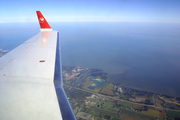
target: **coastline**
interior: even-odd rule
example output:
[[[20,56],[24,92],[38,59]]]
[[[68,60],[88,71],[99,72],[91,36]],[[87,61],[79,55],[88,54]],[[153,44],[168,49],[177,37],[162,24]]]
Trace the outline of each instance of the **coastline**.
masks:
[[[166,95],[176,97],[180,97],[180,89],[178,89],[178,86],[175,86],[174,88],[171,86],[169,86],[168,82],[165,81],[164,83],[162,80],[162,82],[154,80],[147,80],[142,81],[134,79],[133,81],[133,79],[129,79],[127,78],[123,79],[123,77],[115,77],[115,78],[113,77],[120,74],[110,74],[112,75],[108,75],[107,83],[108,82],[113,83],[115,85],[119,85],[123,87],[131,89],[135,89],[143,91],[158,93],[164,95]]]

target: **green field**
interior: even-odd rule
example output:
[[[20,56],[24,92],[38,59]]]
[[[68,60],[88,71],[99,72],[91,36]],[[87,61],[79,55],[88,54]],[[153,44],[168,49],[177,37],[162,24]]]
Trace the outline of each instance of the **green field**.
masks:
[[[170,103],[166,103],[163,105],[167,108],[178,110],[180,110],[180,107],[175,104]]]
[[[114,85],[112,83],[105,83],[105,85],[104,85],[102,90],[99,92],[103,94],[112,95],[113,97],[114,93],[113,91]]]
[[[179,118],[180,120],[180,113],[178,112],[168,110],[167,113],[168,118],[170,118],[174,120],[175,118]]]
[[[157,117],[159,118],[160,116],[160,114],[158,110],[150,109],[146,110],[148,111],[141,111],[141,113],[152,116]]]
[[[116,117],[118,118],[118,114],[110,111],[108,111],[101,109],[94,109],[94,112],[97,112],[102,113],[102,114],[111,116]]]
[[[158,97],[155,98],[157,104],[159,104],[163,105],[165,102],[161,99]]]
[[[114,116],[111,118],[115,117],[113,118],[119,118],[117,113],[115,113],[111,111],[104,110],[99,108],[93,107],[88,106],[87,108],[86,106],[86,111],[85,112],[93,115],[94,117],[99,118],[107,118],[105,119],[110,118],[112,117],[110,116]]]
[[[141,105],[133,104],[121,101],[118,101],[117,105],[120,105],[124,107],[124,108],[128,107],[126,108],[132,108],[138,110],[144,109],[142,108],[145,106]]]
[[[133,118],[140,119],[144,118],[142,119],[149,120],[156,120],[156,117],[151,116],[143,114],[136,112],[131,111],[123,109],[122,111],[122,115],[131,116]]]
[[[86,100],[86,97],[91,96],[93,94],[86,92],[82,91],[78,91],[74,93],[69,95],[70,94],[66,95],[71,98],[71,99],[83,101],[84,100]]]
[[[102,108],[100,109],[108,110],[114,112],[118,112],[120,109],[120,107],[117,107],[115,102],[113,101],[99,101],[96,105],[97,108]]]

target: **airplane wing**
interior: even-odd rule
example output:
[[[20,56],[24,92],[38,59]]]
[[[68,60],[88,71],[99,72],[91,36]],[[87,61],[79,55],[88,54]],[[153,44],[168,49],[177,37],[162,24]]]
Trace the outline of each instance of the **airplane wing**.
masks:
[[[63,88],[60,53],[59,36],[57,31],[52,30],[48,23],[41,13],[42,12],[36,10],[39,21],[41,28],[40,32],[16,48],[0,58],[0,119],[3,120],[65,120],[77,120],[70,105]]]

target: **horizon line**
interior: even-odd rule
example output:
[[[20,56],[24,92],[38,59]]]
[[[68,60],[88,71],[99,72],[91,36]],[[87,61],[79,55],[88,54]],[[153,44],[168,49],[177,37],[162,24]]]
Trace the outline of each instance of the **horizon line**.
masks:
[[[49,22],[155,22],[170,23],[180,23],[180,20],[175,21],[169,20],[126,20],[112,19],[65,19],[63,20],[46,20]],[[38,20],[27,21],[25,20],[21,20],[19,21],[0,21],[0,23],[14,23],[18,22],[21,23],[25,22],[23,23],[28,22],[38,22]]]

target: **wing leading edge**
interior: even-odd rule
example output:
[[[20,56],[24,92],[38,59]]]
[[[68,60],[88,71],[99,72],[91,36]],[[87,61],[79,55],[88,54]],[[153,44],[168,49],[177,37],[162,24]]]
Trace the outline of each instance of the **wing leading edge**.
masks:
[[[75,120],[76,118],[70,105],[63,88],[62,83],[61,65],[60,54],[59,37],[58,39],[59,34],[58,32],[51,29],[51,28],[41,13],[38,10],[37,13],[41,28],[41,31],[37,34],[16,48],[0,58],[0,98],[1,96],[0,103],[0,119],[11,119],[15,120],[24,119],[29,120],[34,119],[41,120],[39,119],[46,120],[53,119],[58,120],[56,119],[62,120],[60,119],[67,120]]]

